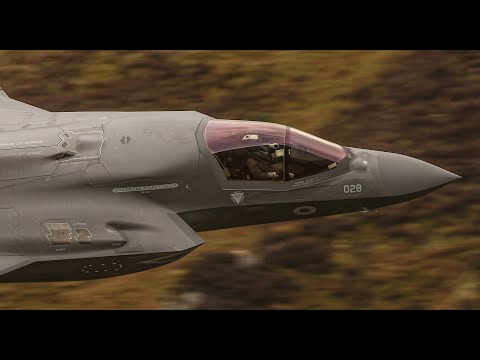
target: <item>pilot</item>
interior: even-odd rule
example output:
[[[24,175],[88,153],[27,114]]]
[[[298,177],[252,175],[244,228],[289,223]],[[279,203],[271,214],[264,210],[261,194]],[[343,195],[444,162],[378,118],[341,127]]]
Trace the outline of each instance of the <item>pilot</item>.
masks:
[[[270,149],[272,145],[267,146],[262,146],[249,149],[248,156],[246,163],[248,169],[252,180],[279,180],[283,177],[282,173],[283,169],[283,161],[277,163],[273,163],[273,158],[271,154]]]

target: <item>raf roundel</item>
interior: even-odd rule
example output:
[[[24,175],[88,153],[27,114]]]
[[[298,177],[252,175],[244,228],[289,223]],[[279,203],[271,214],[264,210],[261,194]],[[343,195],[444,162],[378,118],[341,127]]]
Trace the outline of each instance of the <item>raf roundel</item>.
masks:
[[[302,206],[295,208],[293,211],[294,214],[302,216],[306,216],[311,215],[315,213],[317,209],[315,207],[311,206]]]

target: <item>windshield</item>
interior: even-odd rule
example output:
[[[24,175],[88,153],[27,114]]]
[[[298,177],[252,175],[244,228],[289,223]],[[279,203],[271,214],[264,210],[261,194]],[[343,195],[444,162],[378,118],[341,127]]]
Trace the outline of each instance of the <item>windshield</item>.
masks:
[[[338,162],[344,158],[347,154],[341,146],[326,140],[317,137],[308,133],[289,127],[287,131],[286,140],[286,145],[292,148],[333,161]]]

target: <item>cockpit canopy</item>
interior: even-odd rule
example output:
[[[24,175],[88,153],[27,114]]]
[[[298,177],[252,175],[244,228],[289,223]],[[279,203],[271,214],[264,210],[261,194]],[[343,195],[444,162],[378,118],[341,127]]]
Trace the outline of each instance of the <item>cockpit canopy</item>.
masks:
[[[255,180],[288,181],[318,174],[335,168],[338,164],[347,154],[341,146],[296,129],[278,124],[252,121],[210,120],[205,130],[205,138],[207,146],[221,165],[228,180]]]

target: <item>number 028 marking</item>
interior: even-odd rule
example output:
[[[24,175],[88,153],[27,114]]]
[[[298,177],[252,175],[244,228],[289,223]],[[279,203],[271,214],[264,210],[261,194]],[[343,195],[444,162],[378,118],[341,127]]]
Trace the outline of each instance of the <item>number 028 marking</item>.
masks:
[[[362,191],[362,186],[361,184],[357,184],[355,185],[344,185],[344,193],[348,194],[353,193],[361,193]]]

